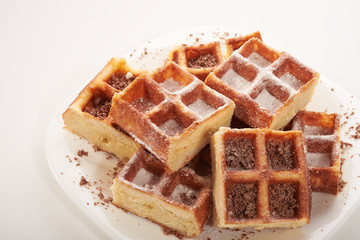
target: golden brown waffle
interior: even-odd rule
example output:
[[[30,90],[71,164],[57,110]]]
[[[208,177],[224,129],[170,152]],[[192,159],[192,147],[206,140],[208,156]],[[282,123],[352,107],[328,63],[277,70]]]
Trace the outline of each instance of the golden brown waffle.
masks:
[[[189,237],[194,237],[200,233],[209,215],[211,202],[211,194],[210,181],[196,174],[192,169],[185,167],[170,175],[164,171],[164,164],[143,148],[140,148],[114,180],[111,188],[113,195],[113,203],[118,206],[140,216],[145,217],[165,227],[175,231],[182,235]]]
[[[192,45],[183,45],[175,47],[169,54],[169,60],[175,62],[200,79],[204,81],[210,72],[211,72],[218,66],[223,63],[225,59],[229,57],[232,53],[234,51],[239,48],[247,41],[251,38],[254,37],[262,40],[260,32],[257,31],[251,34],[246,35],[242,35],[232,38],[226,39],[225,44],[226,52],[222,52],[222,44],[217,41],[204,44]]]
[[[175,171],[181,168],[197,155],[204,146],[209,143],[211,136],[222,126],[229,126],[235,104],[229,99],[208,87],[201,81],[173,62],[168,62],[166,66],[157,70],[149,76],[143,76],[138,78],[126,88],[123,92],[115,94],[112,107],[110,113],[112,120],[133,137],[160,160],[164,162],[169,172]]]
[[[186,69],[186,70],[200,79],[204,81],[210,72],[214,70],[216,66],[220,65],[224,60],[224,55],[222,52],[220,42],[211,42],[211,43],[195,45],[189,46],[183,45],[175,47],[169,54],[169,60],[173,61],[181,66]]]
[[[243,122],[253,127],[258,127],[274,129],[280,129],[286,125],[295,115],[300,110],[310,101],[316,86],[319,80],[319,74],[304,65],[287,53],[283,52],[279,52],[269,47],[256,38],[252,38],[244,43],[240,49],[235,51],[226,61],[215,69],[207,78],[205,82],[207,85],[230,98],[235,102],[236,106],[234,114]]]
[[[221,128],[212,138],[211,145],[213,180],[214,225],[223,228],[238,228],[253,227],[258,229],[265,228],[291,228],[309,223],[311,206],[311,192],[304,150],[304,137],[300,131],[291,131],[287,132],[264,129],[239,129]]]
[[[295,117],[293,121],[292,129],[302,131],[305,136],[306,159],[309,169],[312,191],[325,192],[336,195],[338,192],[339,186],[340,164],[340,114],[330,114],[318,112],[304,111],[300,111]]]
[[[261,42],[263,40],[259,31],[246,35],[241,35],[233,38],[225,39],[227,57],[226,58],[230,57],[233,52],[241,47],[245,42],[254,37],[254,38],[258,38]]]
[[[112,58],[96,77],[80,92],[78,96],[63,114],[64,123],[68,130],[78,135],[83,137],[101,149],[114,154],[121,159],[125,158],[130,159],[140,146],[126,133],[120,128],[109,121],[108,114],[111,106],[112,98],[114,94],[121,91],[134,80],[134,78],[142,74],[146,73],[146,71],[134,69],[128,66],[124,58]]]

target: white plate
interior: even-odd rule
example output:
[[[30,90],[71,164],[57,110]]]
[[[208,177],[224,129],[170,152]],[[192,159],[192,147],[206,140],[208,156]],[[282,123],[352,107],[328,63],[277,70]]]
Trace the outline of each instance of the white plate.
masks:
[[[111,205],[100,200],[100,187],[105,199],[111,196],[110,188],[114,169],[117,159],[104,152],[94,150],[91,144],[85,140],[64,130],[64,126],[61,115],[80,91],[76,91],[57,109],[50,123],[46,136],[45,150],[47,159],[55,177],[66,193],[83,212],[110,237],[116,239],[177,239],[173,236],[164,235],[159,226],[145,219],[123,211]],[[355,131],[349,128],[360,122],[360,116],[355,113],[360,113],[360,102],[348,92],[330,80],[321,75],[321,80],[310,103],[306,106],[308,110],[334,112],[344,114],[350,111],[356,112],[347,119],[343,116],[342,121],[348,123],[344,124],[341,132],[343,141],[351,143],[353,147],[345,151],[342,157],[346,158],[343,168],[343,178],[347,183],[344,189],[337,197],[327,194],[313,193],[313,204],[310,224],[300,228],[255,231],[251,229],[236,231],[219,229],[211,227],[211,220],[206,224],[204,232],[199,235],[196,239],[226,239],[239,238],[244,234],[253,239],[267,239],[271,238],[282,239],[325,239],[329,237],[340,227],[351,211],[355,208],[360,197],[360,191],[355,191],[360,185],[360,161],[353,158],[359,150],[359,143],[347,136],[344,132]],[[215,28],[214,27],[184,29],[172,32],[151,40],[132,51],[126,56],[130,65],[145,68],[149,70],[161,66],[169,51],[173,46],[184,43],[193,44],[199,42],[205,42],[217,40],[233,35]],[[79,183],[82,175],[91,183],[91,186],[80,186]],[[88,156],[80,157],[76,155],[81,148],[88,152]],[[74,89],[84,86],[85,82],[74,83]],[[75,156],[78,160],[74,161]]]

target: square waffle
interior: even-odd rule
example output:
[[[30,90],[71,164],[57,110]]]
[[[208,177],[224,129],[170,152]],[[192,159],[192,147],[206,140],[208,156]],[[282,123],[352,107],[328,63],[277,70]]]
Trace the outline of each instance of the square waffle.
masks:
[[[261,42],[263,40],[259,31],[253,33],[245,35],[240,35],[236,37],[227,39],[225,41],[227,57],[226,58],[230,57],[233,52],[241,47],[245,42],[254,37],[254,38],[258,38]]]
[[[240,120],[252,127],[257,127],[275,129],[281,129],[309,102],[313,94],[315,87],[319,80],[319,74],[303,65],[297,60],[287,53],[283,52],[279,52],[269,47],[257,38],[252,38],[244,43],[240,49],[235,51],[226,61],[209,74],[205,82],[207,85],[230,98],[235,102],[236,106],[234,113]]]
[[[210,142],[210,137],[222,126],[229,126],[233,112],[234,107],[234,103],[229,99],[208,87],[201,81],[173,62],[168,62],[164,67],[157,70],[150,75],[139,77],[126,88],[123,92],[115,94],[112,107],[110,111],[110,115],[113,121],[133,137],[160,160],[164,162],[169,172],[173,172],[181,168],[197,155],[204,146]]]
[[[292,129],[302,131],[305,137],[306,158],[309,170],[312,190],[315,191],[324,192],[336,195],[338,193],[340,170],[340,114],[330,114],[318,112],[304,111],[300,111],[293,120]]]
[[[239,129],[221,128],[212,138],[211,145],[213,180],[214,225],[223,228],[240,228],[253,227],[258,229],[267,228],[291,228],[309,223],[311,206],[311,192],[304,150],[304,137],[300,131],[291,131],[287,132],[264,129]]]
[[[222,52],[220,42],[212,42],[207,44],[191,45],[192,46],[183,45],[175,47],[169,54],[169,60],[174,62],[186,69],[186,70],[200,79],[204,81],[210,72],[214,70],[216,66],[220,65],[224,60],[224,55]]]
[[[119,207],[127,210],[177,232],[182,235],[189,237],[194,237],[200,233],[209,215],[211,203],[211,194],[210,181],[196,174],[192,169],[185,167],[170,175],[164,171],[164,164],[143,148],[140,148],[114,180],[111,188],[113,195],[113,203]]]
[[[83,137],[101,149],[114,154],[121,159],[125,158],[130,159],[132,155],[136,152],[139,146],[131,137],[120,128],[114,124],[109,120],[108,115],[111,106],[112,98],[115,93],[120,92],[138,76],[147,72],[140,70],[134,69],[128,66],[124,58],[112,58],[96,77],[81,91],[77,97],[63,114],[63,118],[66,128],[70,131],[78,135]]]

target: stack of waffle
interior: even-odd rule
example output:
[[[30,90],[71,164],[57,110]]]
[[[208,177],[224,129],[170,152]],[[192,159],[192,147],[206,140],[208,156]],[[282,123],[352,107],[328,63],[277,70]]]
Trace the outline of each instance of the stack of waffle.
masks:
[[[178,46],[172,50],[164,66],[150,73],[130,68],[123,59],[113,59],[79,95],[63,115],[66,127],[71,131],[86,138],[99,147],[116,155],[120,158],[130,159],[112,184],[113,203],[122,208],[149,219],[186,237],[194,237],[200,233],[209,216],[212,202],[214,225],[221,228],[291,228],[309,223],[311,208],[311,190],[336,194],[339,177],[339,115],[299,111],[310,101],[319,79],[319,74],[301,63],[286,52],[280,52],[264,44],[259,31],[251,34],[228,39],[223,44],[216,42],[194,46]],[[281,131],[293,118],[292,131]],[[240,126],[248,126],[244,129],[233,129]]]

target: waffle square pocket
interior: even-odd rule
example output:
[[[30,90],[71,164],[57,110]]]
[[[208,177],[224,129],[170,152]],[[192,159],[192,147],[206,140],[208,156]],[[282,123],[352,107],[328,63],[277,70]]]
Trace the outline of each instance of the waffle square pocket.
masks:
[[[220,42],[212,42],[210,43],[187,46],[183,46],[183,45],[175,47],[169,54],[169,60],[174,62],[178,64],[184,68],[190,73],[194,75],[200,79],[204,81],[210,72],[214,70],[216,66],[220,65],[224,60],[224,55],[222,51]]]
[[[304,137],[300,131],[291,131],[287,132],[264,129],[239,129],[221,128],[212,138],[211,147],[213,179],[214,226],[224,228],[243,228],[252,227],[257,229],[268,228],[290,228],[307,224],[310,220],[311,200],[311,192],[304,150]]]

